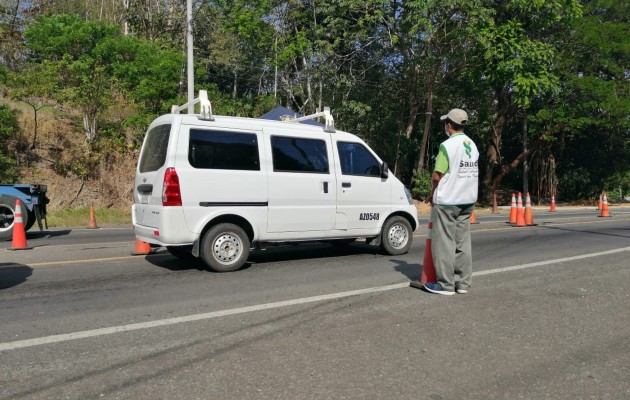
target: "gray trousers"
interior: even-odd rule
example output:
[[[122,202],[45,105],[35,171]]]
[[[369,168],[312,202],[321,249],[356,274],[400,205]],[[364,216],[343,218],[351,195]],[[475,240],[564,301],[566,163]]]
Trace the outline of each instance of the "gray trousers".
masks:
[[[437,281],[444,290],[454,291],[455,287],[466,289],[472,285],[472,255],[470,231],[470,219],[474,206],[446,206],[434,205],[431,215],[432,227],[432,252]]]

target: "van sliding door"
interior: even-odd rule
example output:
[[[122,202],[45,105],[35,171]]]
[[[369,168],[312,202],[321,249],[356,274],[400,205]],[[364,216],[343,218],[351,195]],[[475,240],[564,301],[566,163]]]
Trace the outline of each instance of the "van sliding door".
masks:
[[[293,128],[275,128],[265,131],[268,142],[268,158],[273,164],[268,173],[268,231],[273,233],[288,232],[325,231],[334,229],[336,209],[336,191],[335,176],[332,165],[332,151],[330,134],[322,132],[301,131],[299,126]]]

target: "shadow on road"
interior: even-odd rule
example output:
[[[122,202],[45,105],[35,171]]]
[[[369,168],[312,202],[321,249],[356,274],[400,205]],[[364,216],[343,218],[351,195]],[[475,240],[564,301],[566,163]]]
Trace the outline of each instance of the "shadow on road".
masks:
[[[191,255],[189,258],[180,258],[170,255],[167,253],[158,253],[161,255],[165,255],[165,257],[155,257],[151,255],[145,256],[145,260],[154,265],[161,268],[167,269],[171,271],[177,271],[196,270],[201,271],[206,269],[204,263],[198,258]]]
[[[30,231],[26,233],[27,237],[27,239],[33,239],[50,238],[69,235],[72,231],[70,228],[66,230],[44,231]]]
[[[254,264],[261,264],[270,262],[289,261],[304,260],[352,255],[367,254],[375,254],[379,251],[377,247],[368,245],[364,243],[357,243],[342,245],[334,245],[323,243],[316,243],[314,244],[285,245],[269,247],[267,250],[255,250],[250,254],[249,261]]]
[[[411,264],[406,262],[402,260],[393,259],[392,262],[395,263],[394,269],[404,275],[412,281],[419,281],[422,270],[423,266],[424,265],[415,263]]]
[[[265,250],[252,250],[247,262],[241,270],[246,270],[255,265],[268,263],[288,261],[294,261],[355,255],[366,254],[378,254],[378,247],[359,242],[345,245],[334,245],[323,243],[306,244],[296,245],[282,245],[269,247]],[[166,257],[154,257],[148,256],[144,258],[153,265],[173,271],[198,270],[204,270],[208,269],[201,259],[192,256],[184,258],[180,258],[173,256],[169,256],[168,252],[163,253],[159,252]]]
[[[0,263],[0,290],[6,289],[11,287],[16,286],[26,281],[28,277],[32,275],[33,269],[25,265],[12,263]]]

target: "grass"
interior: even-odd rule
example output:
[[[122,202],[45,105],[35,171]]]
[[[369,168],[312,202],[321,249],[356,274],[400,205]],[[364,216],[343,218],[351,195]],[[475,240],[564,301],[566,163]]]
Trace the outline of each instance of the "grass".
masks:
[[[73,209],[64,209],[52,211],[48,211],[47,216],[48,226],[52,228],[59,227],[87,227],[90,219],[90,208],[75,208]],[[132,223],[131,210],[107,209],[95,209],[94,212],[97,226],[112,225],[128,225]]]

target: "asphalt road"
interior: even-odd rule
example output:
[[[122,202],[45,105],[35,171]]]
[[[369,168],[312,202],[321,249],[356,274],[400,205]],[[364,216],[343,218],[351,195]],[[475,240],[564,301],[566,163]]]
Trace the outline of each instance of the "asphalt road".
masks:
[[[471,294],[446,297],[426,293],[408,286],[419,277],[426,240],[425,218],[408,255],[395,257],[383,255],[361,242],[340,250],[327,245],[285,246],[252,253],[250,265],[238,272],[219,274],[206,271],[200,263],[177,260],[163,251],[149,256],[131,256],[134,237],[130,228],[70,229],[28,234],[29,251],[8,251],[11,242],[0,242],[0,399],[430,399],[630,399],[630,208],[612,208],[612,218],[597,218],[597,212],[586,209],[553,213],[535,212],[536,227],[515,228],[505,223],[507,215],[476,215],[480,224],[472,226],[475,274]]]

